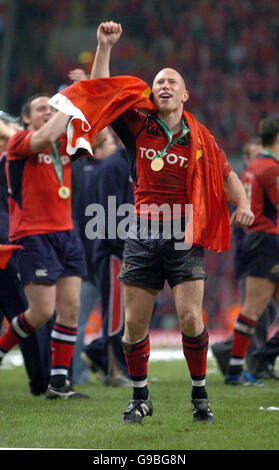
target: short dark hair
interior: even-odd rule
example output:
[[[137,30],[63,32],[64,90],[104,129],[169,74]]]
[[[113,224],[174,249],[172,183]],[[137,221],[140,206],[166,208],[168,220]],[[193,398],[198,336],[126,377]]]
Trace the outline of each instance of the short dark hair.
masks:
[[[31,96],[26,100],[21,109],[21,113],[20,116],[24,126],[26,126],[25,125],[22,118],[25,114],[25,116],[29,116],[31,111],[31,105],[32,101],[40,97],[50,97],[49,93],[41,92]]]
[[[253,136],[243,145],[242,150],[243,155],[249,155],[249,152],[250,146],[255,145],[262,145],[262,142],[260,137],[258,136]]]
[[[259,134],[261,138],[262,144],[264,147],[269,146],[274,144],[276,138],[279,133],[279,118],[265,118],[260,121],[259,126]]]

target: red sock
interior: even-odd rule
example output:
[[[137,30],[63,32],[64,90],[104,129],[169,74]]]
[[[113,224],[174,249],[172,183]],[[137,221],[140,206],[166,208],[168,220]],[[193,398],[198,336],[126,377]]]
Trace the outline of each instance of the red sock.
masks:
[[[75,345],[77,332],[77,328],[72,328],[55,323],[52,330],[51,335],[51,342],[50,340],[51,352],[52,363],[51,372],[51,379],[50,381],[51,385],[56,387],[63,386],[67,377],[69,368],[71,361]]]
[[[191,337],[187,336],[182,333],[182,338],[183,352],[187,362],[188,367],[192,380],[192,398],[208,398],[205,390],[206,372],[207,361],[208,343],[208,332],[205,326],[203,332],[199,335],[195,337]]]
[[[131,378],[133,389],[133,399],[142,399],[146,400],[148,398],[147,377],[147,371],[148,361],[150,353],[150,349],[149,334],[144,339],[136,343],[132,344],[123,343],[123,348],[128,370],[129,374]]]
[[[31,335],[35,330],[30,324],[26,318],[25,313],[21,313],[20,315],[14,318],[6,331],[0,338],[0,358],[4,357],[5,354],[14,346],[19,343],[24,339]]]
[[[249,319],[241,314],[240,313],[234,326],[233,341],[230,359],[229,362],[229,367],[228,374],[233,375],[239,374],[242,370],[246,354],[256,327],[256,321]]]

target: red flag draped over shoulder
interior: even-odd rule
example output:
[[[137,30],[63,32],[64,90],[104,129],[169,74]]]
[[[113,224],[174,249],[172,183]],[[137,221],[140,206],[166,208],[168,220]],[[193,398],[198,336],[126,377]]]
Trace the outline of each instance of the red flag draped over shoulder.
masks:
[[[52,106],[72,117],[67,128],[68,142],[67,150],[70,155],[74,154],[78,148],[85,148],[92,154],[92,147],[97,133],[110,124],[127,109],[143,109],[147,111],[156,111],[155,105],[149,98],[151,91],[145,82],[135,77],[127,76],[119,76],[115,77],[85,80],[73,84],[51,98],[49,102]],[[193,205],[193,243],[204,247],[210,250],[218,252],[229,249],[230,233],[228,208],[225,196],[221,164],[217,147],[208,129],[196,120],[191,113],[183,111],[184,117],[190,130],[190,157],[186,175],[186,187],[188,203]],[[201,147],[202,151],[202,158],[197,159],[198,151]]]
[[[219,153],[213,137],[207,128],[197,121],[191,113],[183,111],[183,114],[190,131],[190,158],[186,173],[186,189],[189,203],[193,204],[193,242],[194,244],[203,246],[210,250],[218,252],[229,249],[230,241],[230,232],[228,207],[224,191],[223,177]],[[198,150],[202,148],[202,156],[197,160]]]

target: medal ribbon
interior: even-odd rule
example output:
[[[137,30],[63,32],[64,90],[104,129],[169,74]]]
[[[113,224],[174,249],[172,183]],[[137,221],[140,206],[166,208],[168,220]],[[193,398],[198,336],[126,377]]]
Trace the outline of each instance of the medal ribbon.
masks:
[[[62,165],[60,157],[60,154],[58,149],[59,145],[56,141],[52,145],[53,152],[50,151],[50,155],[52,159],[53,164],[58,180],[61,186],[63,183],[63,172]]]
[[[168,140],[168,144],[165,147],[159,154],[154,156],[152,160],[156,159],[157,158],[163,158],[169,148],[178,141],[186,135],[189,131],[189,129],[184,120],[184,119],[181,120],[182,126],[182,130],[181,134],[177,138],[173,140],[173,134],[171,130],[169,128],[161,119],[157,118],[156,117],[156,121],[158,124],[163,130]]]

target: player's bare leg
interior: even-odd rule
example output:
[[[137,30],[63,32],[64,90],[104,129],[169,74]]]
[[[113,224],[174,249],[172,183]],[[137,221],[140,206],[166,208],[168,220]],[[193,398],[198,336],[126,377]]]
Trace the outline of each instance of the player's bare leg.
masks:
[[[28,302],[28,309],[13,319],[8,329],[0,338],[0,360],[2,360],[5,354],[16,345],[33,333],[37,329],[47,322],[52,316],[55,310],[55,301],[56,289],[54,285],[47,285],[30,282],[26,285],[24,289]]]
[[[128,406],[124,414],[122,422],[126,424],[134,423],[141,424],[143,418],[147,415],[152,415],[153,407],[151,402],[147,385],[147,368],[150,350],[150,345],[148,331],[149,325],[158,291],[153,289],[148,289],[134,286],[124,285],[125,319],[125,327],[123,339],[123,347],[128,369],[130,376],[133,389],[133,397]]]
[[[51,344],[52,362],[50,382],[46,396],[48,399],[63,398],[88,398],[88,396],[76,392],[71,388],[67,382],[68,373],[73,353],[76,340],[79,309],[79,303],[81,283],[80,277],[62,277],[58,279],[56,286],[56,303],[57,317],[51,333]]]
[[[225,379],[225,383],[229,385],[258,385],[262,387],[263,383],[257,380],[246,371],[243,370],[245,356],[255,331],[256,325],[258,320],[270,301],[276,290],[276,284],[268,279],[256,277],[247,276],[245,284],[245,297],[242,310],[237,319],[234,326],[233,341],[228,370]]]
[[[202,318],[202,311],[204,287],[204,279],[198,279],[183,282],[177,285],[172,289],[179,322],[182,333],[182,338],[183,352],[186,359],[192,382],[192,391],[191,395],[193,412],[193,418],[195,422],[214,422],[214,418],[208,402],[208,398],[205,385],[206,379],[206,369],[208,345],[208,333]]]

